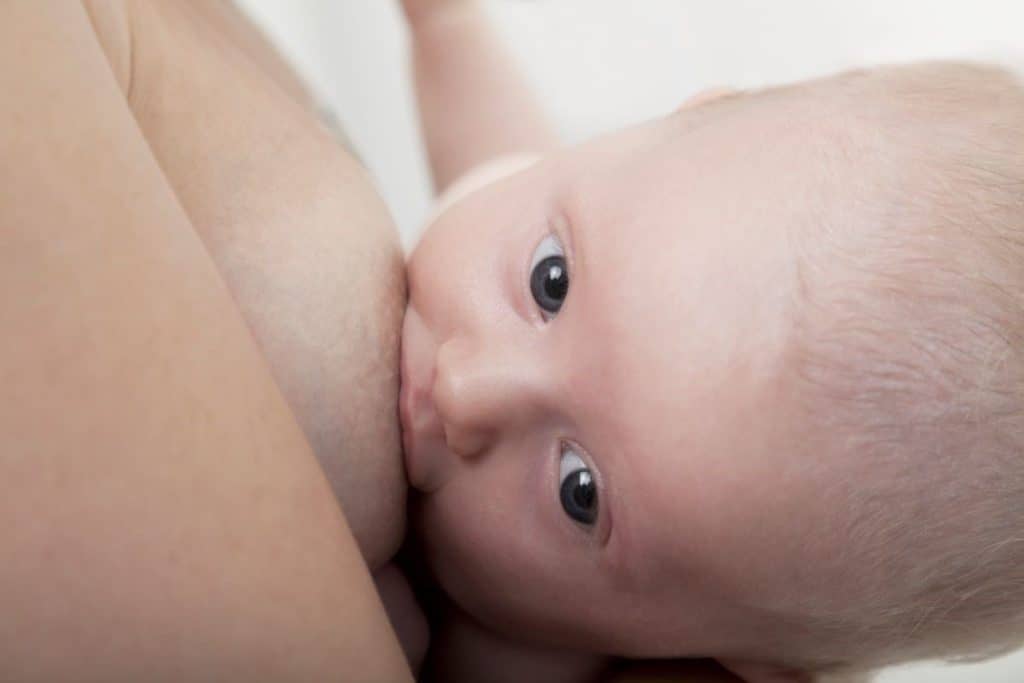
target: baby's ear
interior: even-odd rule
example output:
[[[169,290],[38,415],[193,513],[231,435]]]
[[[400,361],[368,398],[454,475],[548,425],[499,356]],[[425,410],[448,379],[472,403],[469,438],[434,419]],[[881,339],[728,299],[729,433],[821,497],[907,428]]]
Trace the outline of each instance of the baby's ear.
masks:
[[[760,662],[737,661],[720,661],[720,664],[747,683],[814,683],[815,679],[812,674],[780,665]]]

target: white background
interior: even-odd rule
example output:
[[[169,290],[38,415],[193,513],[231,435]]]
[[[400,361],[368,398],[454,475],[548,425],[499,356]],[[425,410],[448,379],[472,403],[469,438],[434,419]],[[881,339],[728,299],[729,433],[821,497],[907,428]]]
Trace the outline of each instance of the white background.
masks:
[[[973,57],[1024,66],[1024,2],[1007,0],[763,0],[488,0],[494,20],[542,96],[566,140],[573,141],[669,111],[689,95],[709,86],[757,87],[875,63],[926,58]],[[394,0],[245,0],[241,3],[275,41],[323,101],[337,112],[388,202],[407,244],[413,240],[429,205],[426,169],[419,141],[408,74],[404,29]],[[970,667],[917,666],[884,672],[879,683],[1024,683],[1024,654]]]

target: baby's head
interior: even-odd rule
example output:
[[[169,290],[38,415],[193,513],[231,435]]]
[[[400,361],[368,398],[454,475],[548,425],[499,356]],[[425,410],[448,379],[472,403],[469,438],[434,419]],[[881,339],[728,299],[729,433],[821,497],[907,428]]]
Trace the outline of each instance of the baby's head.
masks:
[[[556,155],[469,195],[444,212],[426,233],[409,262],[410,301],[403,338],[403,414],[410,479],[421,492],[415,514],[429,563],[452,600],[484,624],[534,640],[627,656],[713,656],[728,660],[778,661],[804,668],[874,664],[1003,644],[1024,625],[1024,557],[1020,533],[1024,490],[1024,90],[1003,71],[962,65],[926,65],[852,73],[802,85],[720,98]]]

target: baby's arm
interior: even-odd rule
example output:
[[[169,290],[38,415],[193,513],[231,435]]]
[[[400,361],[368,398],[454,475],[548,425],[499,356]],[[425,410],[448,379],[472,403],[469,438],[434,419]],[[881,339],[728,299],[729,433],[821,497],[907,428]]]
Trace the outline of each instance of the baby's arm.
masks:
[[[555,148],[557,140],[536,99],[487,19],[485,12],[477,0],[402,0],[409,26],[413,53],[416,89],[422,127],[436,190],[442,191],[453,181],[477,166],[499,157],[539,154]]]

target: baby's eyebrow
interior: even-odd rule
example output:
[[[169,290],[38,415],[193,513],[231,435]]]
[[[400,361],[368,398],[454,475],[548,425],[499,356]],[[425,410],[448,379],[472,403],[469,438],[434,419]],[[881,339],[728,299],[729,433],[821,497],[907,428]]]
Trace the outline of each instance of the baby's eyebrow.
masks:
[[[553,212],[554,217],[552,221],[554,232],[563,236],[566,249],[569,258],[573,287],[579,280],[579,273],[585,272],[585,268],[587,249],[583,232],[578,226],[584,224],[585,218],[584,202],[580,196],[580,191],[574,188],[563,192],[556,202],[556,206]]]

